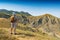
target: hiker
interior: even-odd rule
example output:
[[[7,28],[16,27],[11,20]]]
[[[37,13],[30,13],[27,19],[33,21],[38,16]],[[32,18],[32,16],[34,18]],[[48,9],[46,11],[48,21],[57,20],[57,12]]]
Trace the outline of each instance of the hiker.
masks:
[[[16,30],[17,22],[17,17],[14,11],[13,13],[10,19],[11,19],[11,34],[15,34],[16,34]],[[13,33],[12,32],[13,30]]]

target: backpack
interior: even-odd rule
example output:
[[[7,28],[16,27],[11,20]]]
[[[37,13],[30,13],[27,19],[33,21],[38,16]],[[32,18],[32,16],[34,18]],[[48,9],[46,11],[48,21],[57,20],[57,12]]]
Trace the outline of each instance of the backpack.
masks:
[[[11,21],[12,23],[17,21],[17,19],[13,16],[11,16]]]

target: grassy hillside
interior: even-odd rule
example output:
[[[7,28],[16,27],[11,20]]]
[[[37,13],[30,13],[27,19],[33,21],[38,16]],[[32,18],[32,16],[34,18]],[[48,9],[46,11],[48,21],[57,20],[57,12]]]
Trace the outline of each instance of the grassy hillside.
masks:
[[[60,39],[52,36],[47,35],[49,34],[43,33],[40,29],[39,31],[35,28],[28,27],[28,26],[21,23],[18,23],[17,30],[17,34],[15,35],[11,35],[10,32],[10,23],[9,19],[1,18],[0,19],[0,40],[60,40]],[[4,20],[4,21],[3,22],[3,20]]]

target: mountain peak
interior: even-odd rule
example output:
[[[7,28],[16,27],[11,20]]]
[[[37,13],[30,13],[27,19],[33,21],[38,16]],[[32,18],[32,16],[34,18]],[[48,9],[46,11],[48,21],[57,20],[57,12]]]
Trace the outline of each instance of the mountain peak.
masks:
[[[44,16],[52,16],[54,15],[48,14],[44,14]]]

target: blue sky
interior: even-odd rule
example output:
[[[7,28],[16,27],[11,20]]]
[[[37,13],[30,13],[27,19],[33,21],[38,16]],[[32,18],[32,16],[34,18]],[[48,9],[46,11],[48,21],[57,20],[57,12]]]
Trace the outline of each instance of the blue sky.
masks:
[[[4,9],[17,11],[22,11],[29,12],[31,15],[36,16],[37,16],[48,13],[58,17],[60,18],[60,1],[58,0],[59,1],[54,0],[56,1],[52,0],[54,1],[50,0],[0,0],[0,9]]]

